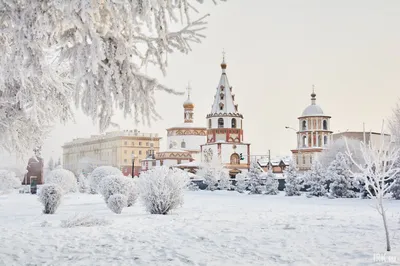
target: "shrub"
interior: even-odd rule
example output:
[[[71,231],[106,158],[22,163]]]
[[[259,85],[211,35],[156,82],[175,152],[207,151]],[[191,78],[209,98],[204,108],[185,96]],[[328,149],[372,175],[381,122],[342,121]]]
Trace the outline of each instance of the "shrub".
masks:
[[[14,172],[6,170],[0,170],[0,191],[6,191],[18,188],[19,186],[20,188],[21,183],[20,179],[17,178]]]
[[[109,221],[102,218],[97,218],[90,214],[75,214],[75,215],[66,220],[62,220],[61,223],[61,227],[65,228],[78,227],[84,227],[101,226],[110,224],[110,222]]]
[[[127,199],[126,195],[120,194],[113,194],[115,195],[111,195],[108,200],[107,205],[109,208],[109,209],[113,211],[114,213],[119,214],[121,213],[123,208],[127,206]]]
[[[128,178],[127,181],[128,195],[127,196],[127,207],[129,207],[133,206],[136,201],[138,197],[137,185],[135,181],[131,178]]]
[[[107,203],[110,196],[116,194],[122,194],[128,196],[128,181],[126,177],[118,175],[111,175],[105,177],[101,180],[99,185],[98,188],[99,193],[102,195],[106,203]]]
[[[89,184],[90,193],[95,194],[99,193],[99,185],[102,179],[107,176],[114,175],[118,175],[123,176],[122,172],[117,168],[110,166],[100,166],[95,169],[90,175]]]
[[[78,178],[78,182],[79,190],[80,193],[85,193],[87,192],[89,188],[88,183],[88,178],[87,178],[81,173]]]
[[[65,169],[60,168],[56,168],[58,169],[55,169],[45,176],[45,184],[55,184],[59,186],[64,192],[65,193],[72,192],[76,192],[77,190],[77,182],[74,174],[70,171]]]
[[[59,185],[55,184],[46,184],[41,187],[39,195],[39,200],[44,206],[44,208],[43,213],[48,214],[54,214],[61,202],[62,196],[64,192],[62,188]]]
[[[186,173],[179,169],[162,166],[141,173],[138,184],[139,192],[141,198],[148,212],[152,214],[162,214],[164,215],[177,208],[183,204],[183,195],[189,179]]]

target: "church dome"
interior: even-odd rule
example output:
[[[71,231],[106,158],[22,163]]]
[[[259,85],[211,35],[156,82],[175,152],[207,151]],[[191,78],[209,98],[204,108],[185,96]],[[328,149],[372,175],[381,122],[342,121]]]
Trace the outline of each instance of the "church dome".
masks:
[[[183,107],[186,108],[194,108],[194,104],[190,99],[189,97],[183,104]]]
[[[305,108],[302,114],[302,116],[315,116],[324,115],[322,108],[318,105],[314,105],[312,104]]]

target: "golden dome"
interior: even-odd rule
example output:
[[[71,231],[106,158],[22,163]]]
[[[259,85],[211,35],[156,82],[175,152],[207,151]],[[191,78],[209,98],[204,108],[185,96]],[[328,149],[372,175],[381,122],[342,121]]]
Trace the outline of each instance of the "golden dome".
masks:
[[[183,105],[184,108],[194,108],[194,103],[189,99],[185,101]]]

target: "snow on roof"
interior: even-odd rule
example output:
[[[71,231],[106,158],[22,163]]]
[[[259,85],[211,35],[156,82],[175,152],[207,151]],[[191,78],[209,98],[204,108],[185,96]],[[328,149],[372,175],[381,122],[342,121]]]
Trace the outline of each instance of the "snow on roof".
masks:
[[[193,162],[183,163],[175,165],[175,167],[198,167],[200,166],[200,162],[196,161],[191,161]]]
[[[312,105],[314,104],[310,105],[303,111],[302,116],[319,116],[324,115],[322,108],[318,105]]]

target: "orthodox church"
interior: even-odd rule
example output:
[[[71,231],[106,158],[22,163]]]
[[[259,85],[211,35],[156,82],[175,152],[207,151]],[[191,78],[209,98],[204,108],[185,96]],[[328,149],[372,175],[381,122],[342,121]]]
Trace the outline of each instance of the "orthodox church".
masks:
[[[207,136],[206,143],[201,146],[201,158],[203,162],[210,162],[216,160],[224,165],[228,169],[231,176],[235,176],[238,172],[244,172],[248,171],[250,163],[250,144],[244,142],[243,127],[243,116],[239,111],[238,106],[235,102],[235,94],[233,94],[232,88],[229,84],[226,71],[227,65],[224,57],[221,66],[222,72],[218,86],[217,86],[211,111],[206,117],[207,121]]]
[[[332,132],[330,129],[330,120],[331,116],[325,115],[321,107],[316,104],[316,96],[313,85],[313,90],[311,96],[311,105],[306,107],[300,117],[298,117],[299,123],[299,129],[297,132],[297,148],[292,150],[293,157],[300,171],[305,171],[310,170],[312,163],[317,158],[318,154],[328,147],[332,140]]]
[[[200,149],[200,145],[206,142],[206,128],[200,125],[196,125],[194,122],[194,104],[190,98],[190,93],[191,89],[189,85],[187,89],[188,95],[186,100],[183,104],[183,123],[177,125],[167,129],[167,144],[168,146],[166,150],[155,154],[152,154],[147,158],[141,161],[142,172],[148,170],[156,166],[172,166],[190,163],[196,159],[200,160],[201,153]]]

